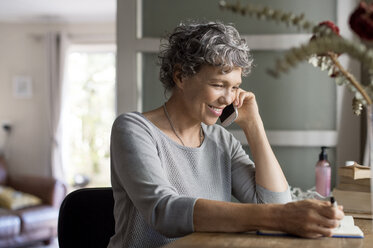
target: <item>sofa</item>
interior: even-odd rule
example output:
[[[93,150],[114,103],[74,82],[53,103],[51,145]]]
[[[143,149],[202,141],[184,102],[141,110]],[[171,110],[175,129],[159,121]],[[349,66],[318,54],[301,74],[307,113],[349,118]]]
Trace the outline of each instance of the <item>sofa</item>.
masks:
[[[66,194],[66,187],[61,181],[51,178],[38,176],[20,175],[8,175],[4,159],[0,158],[0,185],[3,188],[11,188],[18,192],[30,194],[41,201],[38,205],[28,206],[22,208],[12,209],[1,207],[0,210],[0,248],[5,247],[24,247],[38,242],[42,242],[46,245],[50,244],[57,236],[57,226],[59,210],[60,205]]]

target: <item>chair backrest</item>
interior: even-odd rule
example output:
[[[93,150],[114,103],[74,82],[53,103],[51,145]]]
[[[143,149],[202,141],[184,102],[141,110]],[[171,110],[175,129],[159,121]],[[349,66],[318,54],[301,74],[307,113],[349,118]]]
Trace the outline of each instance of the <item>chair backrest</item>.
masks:
[[[106,248],[109,242],[110,238],[115,232],[115,223],[113,214],[114,202],[112,188],[84,188],[72,192],[66,196],[60,208],[58,224],[58,239],[60,248],[72,248],[76,247],[82,248],[86,247],[93,248]]]

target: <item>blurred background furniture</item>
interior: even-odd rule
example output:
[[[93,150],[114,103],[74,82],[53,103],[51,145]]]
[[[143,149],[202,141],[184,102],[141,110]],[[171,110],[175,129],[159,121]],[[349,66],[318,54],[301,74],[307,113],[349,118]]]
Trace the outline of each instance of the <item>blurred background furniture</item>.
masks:
[[[15,175],[10,176],[7,172],[5,161],[0,156],[0,186],[10,187],[21,192],[31,194],[41,199],[41,204],[34,206],[13,210],[4,208],[0,208],[0,248],[5,247],[14,247],[24,246],[41,241],[45,244],[49,244],[57,235],[57,225],[58,221],[59,207],[66,194],[66,186],[61,182],[55,179],[38,176]]]
[[[61,205],[58,223],[58,239],[60,248],[79,248],[83,247],[98,248],[106,248],[112,235],[115,233],[115,224],[113,212],[114,205],[114,201],[112,188],[108,187],[104,187],[102,188],[87,188],[79,189],[68,194]]]

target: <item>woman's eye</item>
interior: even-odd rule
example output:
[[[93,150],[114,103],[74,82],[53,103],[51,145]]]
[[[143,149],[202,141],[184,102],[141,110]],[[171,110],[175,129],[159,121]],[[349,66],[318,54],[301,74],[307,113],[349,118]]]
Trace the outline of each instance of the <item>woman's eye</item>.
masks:
[[[220,87],[218,88],[225,87],[223,85],[219,84],[213,84],[214,87]]]

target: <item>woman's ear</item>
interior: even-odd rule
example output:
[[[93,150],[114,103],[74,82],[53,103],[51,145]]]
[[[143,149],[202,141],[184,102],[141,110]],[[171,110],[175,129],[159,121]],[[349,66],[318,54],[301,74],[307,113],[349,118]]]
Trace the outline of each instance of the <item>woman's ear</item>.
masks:
[[[173,81],[174,81],[177,88],[182,89],[183,87],[183,77],[180,65],[176,65],[174,68],[173,77]]]

